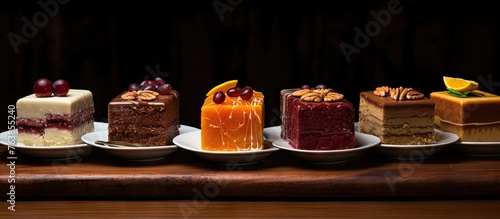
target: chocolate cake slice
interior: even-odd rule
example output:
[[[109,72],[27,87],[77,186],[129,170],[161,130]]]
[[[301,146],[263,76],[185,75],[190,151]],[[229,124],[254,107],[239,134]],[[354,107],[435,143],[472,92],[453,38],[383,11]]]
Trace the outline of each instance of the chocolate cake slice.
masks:
[[[31,146],[53,146],[70,145],[82,143],[81,136],[94,130],[94,106],[92,93],[88,90],[70,89],[66,96],[37,97],[34,93],[18,100],[16,104],[17,114],[18,137],[17,144]]]
[[[124,141],[132,143],[137,143],[144,144],[148,146],[160,146],[172,144],[172,139],[179,134],[179,93],[173,89],[169,94],[163,95],[156,92],[143,91],[133,92],[125,92],[117,96],[110,101],[108,105],[108,139],[112,141]],[[141,94],[151,93],[155,94],[153,98],[139,98]]]
[[[353,104],[344,99],[342,95],[327,89],[316,90],[304,89],[286,89],[281,91],[280,109],[281,113],[281,136],[284,140],[288,140],[290,145],[296,149],[313,150],[329,150],[348,149],[354,147],[354,108]],[[336,98],[331,94],[337,94]]]

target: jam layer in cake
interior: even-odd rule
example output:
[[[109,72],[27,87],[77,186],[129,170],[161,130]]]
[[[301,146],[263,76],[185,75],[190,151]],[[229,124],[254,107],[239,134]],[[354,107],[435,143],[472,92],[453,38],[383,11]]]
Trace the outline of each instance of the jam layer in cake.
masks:
[[[138,143],[150,146],[160,146],[172,144],[172,139],[179,134],[179,93],[173,89],[169,94],[164,95],[156,93],[155,99],[149,100],[140,100],[136,99],[128,100],[122,98],[125,93],[119,95],[110,101],[108,105],[108,139],[114,141],[124,141],[132,143]]]
[[[22,145],[43,146],[53,146],[70,145],[82,143],[81,136],[94,130],[94,106],[92,93],[86,90],[70,89],[67,95],[61,97],[55,96],[39,98],[34,94],[25,97],[18,100],[16,106],[17,110],[18,144]]]
[[[435,102],[435,123],[437,127],[443,131],[457,134],[462,142],[479,142],[500,141],[500,115],[498,111],[500,108],[500,96],[478,90],[474,90],[474,92],[485,96],[475,96],[462,98],[453,96],[444,91],[435,92],[431,93],[430,98]]]
[[[281,91],[280,107],[282,124],[281,133],[282,138],[289,141],[291,146],[298,149],[311,150],[327,150],[348,149],[354,147],[354,107],[352,103],[343,99],[331,102],[325,101],[316,102],[303,100],[299,97],[292,95],[297,89],[286,89]]]
[[[413,145],[430,144],[435,143],[434,122],[433,123],[434,111],[434,105],[433,101],[425,97],[421,94],[421,99],[408,99],[396,100],[389,96],[383,96],[377,95],[372,91],[360,92],[359,121],[358,126],[360,132],[378,136],[383,144]]]

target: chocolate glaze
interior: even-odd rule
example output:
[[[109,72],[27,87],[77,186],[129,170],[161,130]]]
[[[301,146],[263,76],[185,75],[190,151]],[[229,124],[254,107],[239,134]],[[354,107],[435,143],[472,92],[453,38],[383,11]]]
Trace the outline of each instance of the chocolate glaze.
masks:
[[[373,93],[373,91],[365,91],[360,93],[360,97],[364,98],[369,102],[378,106],[382,108],[401,107],[402,106],[408,107],[415,106],[434,106],[434,102],[430,99],[425,97],[423,99],[413,100],[395,100],[388,96],[384,97],[378,96]]]

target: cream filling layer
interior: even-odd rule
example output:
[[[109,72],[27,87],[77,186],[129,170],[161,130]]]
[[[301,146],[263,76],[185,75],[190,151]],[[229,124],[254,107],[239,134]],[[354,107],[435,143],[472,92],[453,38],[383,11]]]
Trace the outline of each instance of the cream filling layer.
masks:
[[[48,128],[44,129],[44,134],[42,135],[37,134],[20,132],[17,137],[18,137],[17,142],[18,145],[33,146],[61,146],[78,144],[82,143],[81,137],[85,134],[94,131],[94,123],[95,122],[91,121],[82,125],[71,130],[67,130],[56,128]]]
[[[466,123],[462,124],[453,122],[439,118],[441,122],[442,122],[458,126],[476,126],[487,125],[491,125],[500,124],[500,121],[496,121],[485,123]]]

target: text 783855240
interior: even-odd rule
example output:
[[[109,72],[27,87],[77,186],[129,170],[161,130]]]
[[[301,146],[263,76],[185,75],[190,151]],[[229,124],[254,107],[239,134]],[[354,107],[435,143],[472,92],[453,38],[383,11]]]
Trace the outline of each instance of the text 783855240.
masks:
[[[15,178],[15,166],[17,157],[16,156],[15,149],[14,145],[16,144],[16,135],[17,137],[15,126],[16,128],[16,120],[15,105],[9,105],[8,108],[8,147],[7,164],[9,172],[9,175],[7,180],[9,185],[8,192],[7,194],[8,198],[7,202],[9,202],[8,209],[15,212]]]

